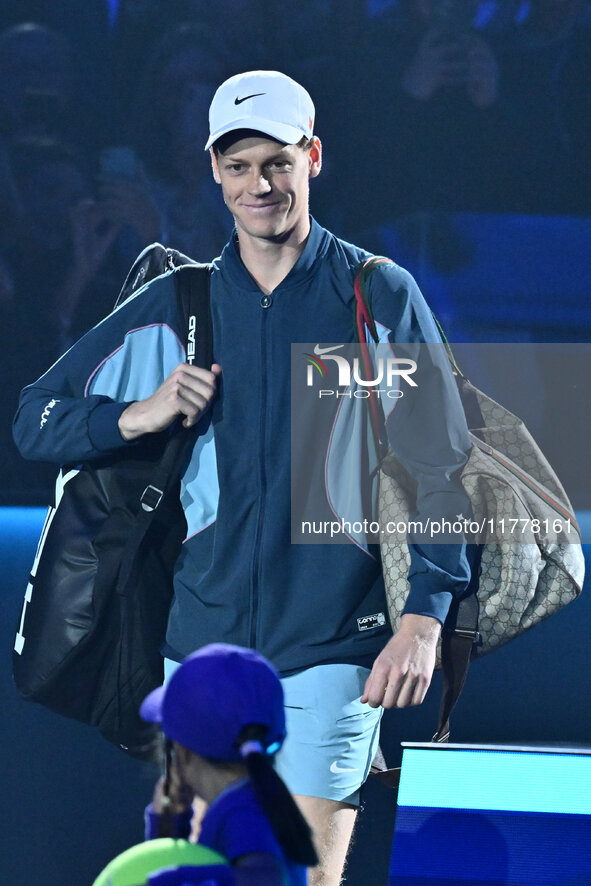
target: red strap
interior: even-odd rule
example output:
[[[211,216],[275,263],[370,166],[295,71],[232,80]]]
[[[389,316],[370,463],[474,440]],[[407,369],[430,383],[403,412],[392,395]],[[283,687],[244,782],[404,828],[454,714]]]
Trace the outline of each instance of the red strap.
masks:
[[[356,301],[356,322],[358,339],[360,344],[362,362],[365,378],[368,379],[372,377],[372,367],[367,338],[367,330],[369,330],[375,343],[379,342],[374,320],[367,301],[364,289],[364,282],[368,274],[380,264],[392,264],[391,260],[383,257],[371,257],[364,262],[356,276],[354,285]],[[370,416],[378,459],[380,459],[380,427],[379,408],[374,388],[370,386],[370,396],[369,400]]]

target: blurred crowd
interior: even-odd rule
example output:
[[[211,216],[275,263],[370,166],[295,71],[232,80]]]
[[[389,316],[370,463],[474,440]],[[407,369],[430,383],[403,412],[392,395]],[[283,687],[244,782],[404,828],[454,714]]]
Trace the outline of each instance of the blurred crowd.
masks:
[[[453,210],[591,215],[591,184],[585,168],[591,149],[590,17],[588,0],[284,0],[280,4],[259,0],[63,0],[0,0],[0,341],[5,392],[0,446],[9,464],[14,459],[13,481],[24,474],[42,486],[53,471],[22,464],[12,449],[8,430],[20,387],[36,378],[77,338],[111,309],[129,266],[145,244],[158,240],[199,260],[209,260],[221,250],[231,230],[231,218],[212,179],[206,152],[207,110],[216,86],[229,75],[252,68],[279,69],[301,81],[317,99],[317,132],[325,146],[325,169],[312,188],[312,208],[319,221],[345,238],[363,243],[363,231],[423,211]]]

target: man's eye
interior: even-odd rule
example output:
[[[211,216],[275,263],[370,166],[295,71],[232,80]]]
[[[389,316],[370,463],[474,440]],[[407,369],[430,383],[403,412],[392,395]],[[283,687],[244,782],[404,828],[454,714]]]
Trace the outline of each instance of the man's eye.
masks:
[[[228,171],[232,172],[237,173],[242,171],[244,167],[243,164],[235,163],[237,164],[232,164],[226,167]]]
[[[272,170],[273,169],[284,169],[288,167],[288,165],[289,165],[287,161],[274,161],[271,165]]]

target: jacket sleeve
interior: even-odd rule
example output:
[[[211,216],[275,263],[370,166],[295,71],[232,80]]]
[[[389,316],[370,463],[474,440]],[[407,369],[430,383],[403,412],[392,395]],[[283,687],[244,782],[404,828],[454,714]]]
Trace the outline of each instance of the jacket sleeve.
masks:
[[[399,399],[387,400],[384,405],[388,443],[416,485],[416,510],[411,517],[430,529],[408,539],[411,562],[409,573],[410,590],[404,612],[431,616],[444,621],[453,597],[465,591],[471,577],[463,534],[437,534],[438,542],[431,541],[433,521],[457,523],[458,517],[470,517],[470,503],[461,483],[461,471],[468,458],[471,446],[465,416],[448,358],[430,311],[412,276],[395,264],[381,266],[370,275],[369,297],[380,340],[388,343],[395,357],[414,360],[417,367],[412,376],[414,388],[401,377],[398,389],[403,393]]]
[[[171,834],[174,839],[189,839],[191,832],[191,825],[193,813],[193,809],[191,807],[181,812],[171,814],[170,820]],[[144,839],[147,841],[159,838],[160,834],[160,827],[162,816],[155,811],[153,803],[151,803],[145,808],[144,817]]]
[[[25,458],[61,464],[70,464],[99,458],[130,444],[124,441],[118,430],[118,418],[129,403],[150,396],[174,368],[186,358],[179,336],[175,293],[172,278],[167,274],[151,282],[84,336],[39,379],[22,391],[13,429],[16,445]]]

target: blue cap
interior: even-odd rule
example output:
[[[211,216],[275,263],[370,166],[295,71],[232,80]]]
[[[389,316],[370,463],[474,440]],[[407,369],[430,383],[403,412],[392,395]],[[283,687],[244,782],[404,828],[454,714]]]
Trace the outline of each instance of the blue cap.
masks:
[[[283,691],[277,672],[265,658],[253,650],[227,644],[210,644],[187,657],[174,672],[168,683],[149,694],[141,705],[140,714],[146,721],[159,723],[166,736],[198,754],[212,759],[228,761],[240,761],[242,757],[238,743],[239,736],[244,727],[255,724],[267,727],[263,747],[272,753],[279,748],[285,737],[285,721]]]

